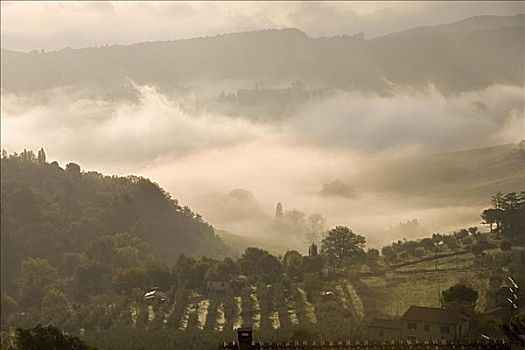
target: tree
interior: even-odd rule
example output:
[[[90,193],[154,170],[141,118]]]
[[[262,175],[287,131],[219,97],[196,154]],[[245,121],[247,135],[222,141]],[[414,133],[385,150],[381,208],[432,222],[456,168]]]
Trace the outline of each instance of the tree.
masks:
[[[318,248],[316,244],[315,243],[311,243],[308,249],[308,256],[313,257],[318,256]]]
[[[279,201],[276,206],[275,219],[278,220],[282,219],[283,217],[283,207],[281,203]]]
[[[288,250],[285,254],[283,258],[283,262],[285,267],[296,266],[300,266],[302,261],[302,255],[298,252],[294,250]]]
[[[302,277],[302,263],[303,259],[302,255],[298,252],[294,250],[291,250],[286,252],[283,258],[283,262],[285,269],[287,275],[291,277],[300,278]]]
[[[459,241],[460,241],[464,238],[469,236],[470,228],[468,229],[462,228],[462,229],[454,231],[453,236]],[[475,231],[477,231],[477,228],[475,228]]]
[[[514,192],[510,192],[510,193],[505,194],[503,198],[503,209],[506,210],[513,210],[518,208],[519,204],[519,198],[518,194]]]
[[[214,269],[215,277],[220,279],[227,280],[239,273],[238,272],[238,267],[234,261],[230,258],[228,257],[219,263],[220,264],[215,265]]]
[[[248,247],[239,260],[240,271],[245,275],[255,277],[262,280],[267,283],[273,283],[282,275],[282,268],[281,264],[277,258],[266,251],[255,247]]]
[[[381,252],[385,259],[388,260],[392,260],[396,255],[396,254],[391,246],[385,246],[381,248]],[[433,244],[432,245],[433,247]]]
[[[69,319],[70,315],[67,299],[64,293],[57,289],[51,288],[44,297],[41,304],[42,320],[47,324],[52,324],[56,326],[64,326]]]
[[[315,213],[308,216],[307,221],[307,231],[305,235],[306,240],[308,244],[318,243],[321,235],[325,230],[326,223],[326,219],[321,215],[317,213]]]
[[[494,209],[502,209],[504,205],[504,197],[502,193],[501,192],[497,192],[496,194],[491,197],[491,204],[492,204]]]
[[[478,292],[470,287],[460,283],[458,283],[445,290],[442,292],[441,297],[442,303],[444,307],[465,311],[473,311],[478,297]]]
[[[425,254],[425,249],[423,247],[420,247],[416,248],[416,249],[414,253],[414,257],[415,256],[419,258],[423,257]]]
[[[420,246],[429,251],[434,249],[434,241],[430,238],[426,237],[428,238],[423,238],[419,243]]]
[[[59,281],[58,272],[47,260],[38,258],[29,258],[22,261],[20,277],[17,282],[17,293],[19,296],[19,301],[28,306],[39,304],[50,289],[58,287]]]
[[[366,254],[366,259],[368,264],[375,265],[376,265],[379,259],[379,250],[374,248],[369,248]]]
[[[80,175],[81,169],[81,168],[78,164],[71,162],[66,165],[66,173],[74,175]]]
[[[492,232],[492,226],[495,222],[497,233],[515,243],[519,242],[520,244],[523,239],[522,233],[525,229],[525,207],[524,192],[519,193],[511,192],[504,195],[499,192],[493,196],[492,203],[495,207],[484,210],[481,216],[485,223],[489,224]]]
[[[38,163],[44,164],[45,162],[46,164],[46,156],[45,152],[43,148],[41,148],[38,152],[37,159]]]
[[[500,245],[500,249],[504,251],[507,251],[511,249],[512,247],[512,243],[508,240],[505,239],[501,241]]]
[[[482,212],[481,217],[483,219],[483,223],[485,224],[489,224],[490,226],[490,233],[494,232],[493,228],[493,224],[496,224],[496,232],[500,232],[500,226],[503,219],[504,212],[502,209],[496,208],[495,209],[489,208],[491,209],[486,209]]]
[[[278,259],[274,255],[268,254],[261,258],[260,262],[260,266],[261,276],[262,280],[267,283],[273,283],[279,280],[282,274],[282,267]]]
[[[471,249],[473,254],[477,256],[481,255],[481,254],[485,249],[484,244],[480,243],[477,243],[473,245]]]
[[[356,234],[349,228],[344,226],[337,226],[330,230],[322,242],[322,250],[325,255],[334,255],[337,259],[348,258],[355,259],[364,253],[364,246],[366,241],[364,237]]]
[[[34,328],[28,329],[16,328],[16,349],[21,350],[87,350],[94,349],[83,343],[81,339],[75,336],[67,335],[63,334],[60,330],[50,325],[45,327],[37,324]]]
[[[146,289],[151,287],[148,282],[147,272],[145,268],[141,266],[136,266],[125,269],[120,269],[114,272],[112,279],[112,284],[116,291],[120,293],[124,292],[131,296],[132,291],[136,288]]]
[[[478,227],[474,226],[468,228],[468,233],[473,236],[476,236],[477,237],[480,233],[478,229]]]

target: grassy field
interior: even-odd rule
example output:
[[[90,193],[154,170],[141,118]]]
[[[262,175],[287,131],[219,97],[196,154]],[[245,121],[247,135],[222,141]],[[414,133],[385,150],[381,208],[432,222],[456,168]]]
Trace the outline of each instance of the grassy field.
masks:
[[[361,291],[362,297],[370,312],[382,315],[393,316],[401,315],[412,305],[439,307],[440,303],[439,298],[442,291],[459,282],[464,283],[479,291],[479,298],[476,306],[477,310],[483,310],[487,302],[485,292],[488,287],[488,275],[487,271],[476,269],[474,265],[474,255],[468,254],[437,259],[437,261],[426,261],[416,264],[405,266],[388,273],[383,276],[375,276],[367,277],[360,279],[364,286]]]
[[[445,269],[458,270],[469,269],[473,268],[474,255],[470,253],[467,254],[447,257],[440,258],[438,259],[425,261],[401,267],[394,270],[397,272],[406,272],[422,270],[429,270],[436,269],[440,270]]]

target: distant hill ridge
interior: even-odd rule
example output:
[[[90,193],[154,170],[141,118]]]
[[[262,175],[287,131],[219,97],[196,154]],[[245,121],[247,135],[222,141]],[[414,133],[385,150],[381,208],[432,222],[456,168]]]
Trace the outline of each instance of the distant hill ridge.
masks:
[[[414,158],[408,158],[397,161],[367,175],[367,181],[370,186],[383,191],[411,194],[437,200],[443,199],[445,203],[450,203],[452,198],[456,204],[487,204],[487,198],[499,191],[504,192],[521,191],[525,182],[525,140],[519,143],[502,145],[450,152]]]
[[[377,37],[382,39],[387,38],[412,36],[415,35],[422,35],[431,33],[448,32],[454,31],[457,32],[468,32],[482,30],[487,30],[504,28],[516,26],[519,27],[525,27],[525,14],[517,14],[513,16],[505,16],[485,15],[470,17],[456,22],[432,26],[421,26]]]
[[[68,49],[46,53],[37,52],[27,53],[1,50],[2,88],[5,92],[33,91],[65,85],[82,86],[101,86],[115,84],[131,77],[136,83],[163,86],[183,86],[201,79],[213,81],[227,79],[286,81],[298,79],[340,89],[384,89],[385,80],[401,85],[426,86],[431,82],[443,91],[451,93],[481,88],[495,84],[521,85],[523,81],[523,58],[525,35],[521,16],[484,16],[441,26],[419,28],[368,40],[345,35],[327,38],[311,38],[298,29],[282,29],[218,35],[212,37],[170,41],[140,43],[128,46],[114,46],[80,49]]]

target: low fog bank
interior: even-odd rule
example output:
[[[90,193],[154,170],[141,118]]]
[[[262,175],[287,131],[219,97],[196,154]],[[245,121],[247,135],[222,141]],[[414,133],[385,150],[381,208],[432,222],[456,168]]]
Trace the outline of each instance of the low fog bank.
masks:
[[[515,87],[501,86],[445,97],[430,86],[425,92],[396,89],[392,95],[384,96],[359,92],[334,92],[298,103],[289,114],[276,120],[269,118],[262,121],[244,116],[241,108],[235,117],[198,102],[201,97],[193,93],[162,92],[150,86],[130,85],[137,98],[129,99],[90,96],[64,87],[29,96],[2,93],[1,135],[2,147],[10,151],[45,148],[49,159],[56,159],[63,164],[73,160],[84,168],[111,174],[137,174],[149,177],[168,190],[173,196],[202,214],[213,225],[236,234],[291,242],[301,249],[311,237],[305,237],[314,225],[309,221],[314,213],[325,219],[324,226],[346,225],[363,235],[374,245],[479,223],[480,203],[467,205],[447,199],[436,201],[409,193],[388,193],[369,186],[363,177],[388,163],[409,157],[454,150],[517,142],[524,138],[523,90]],[[284,213],[300,224],[276,227],[276,205],[282,202]],[[204,89],[209,99],[215,89]]]

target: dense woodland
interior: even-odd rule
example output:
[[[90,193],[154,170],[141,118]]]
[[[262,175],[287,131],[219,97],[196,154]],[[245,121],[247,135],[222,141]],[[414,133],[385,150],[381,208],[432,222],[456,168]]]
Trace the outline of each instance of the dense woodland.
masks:
[[[492,198],[492,206],[480,214],[490,231],[485,233],[474,227],[411,241],[398,241],[380,250],[366,247],[366,238],[347,227],[337,226],[324,233],[319,245],[312,244],[306,257],[296,251],[289,251],[283,256],[275,256],[259,248],[247,248],[239,258],[226,257],[232,253],[199,215],[180,205],[155,183],[140,177],[110,177],[94,172],[82,171],[79,165],[70,162],[63,170],[56,162],[47,162],[44,149],[35,154],[29,150],[16,155],[3,152],[1,161],[2,205],[1,235],[2,259],[1,313],[2,346],[8,347],[15,338],[54,334],[52,328],[35,328],[31,332],[22,330],[39,324],[52,325],[78,336],[91,345],[104,349],[114,348],[114,343],[133,350],[146,345],[151,349],[213,347],[217,342],[231,339],[235,328],[243,324],[257,324],[257,337],[269,340],[307,340],[323,338],[337,339],[362,337],[367,320],[385,312],[370,300],[380,298],[375,290],[364,283],[363,276],[381,276],[390,271],[449,257],[472,256],[473,268],[490,277],[493,288],[483,292],[484,305],[480,307],[481,290],[459,283],[444,291],[441,302],[448,306],[467,308],[474,313],[490,307],[491,296],[510,274],[521,285],[525,285],[525,260],[522,248],[525,244],[525,193],[497,193]],[[144,293],[153,288],[164,292],[167,300],[151,304],[144,301]],[[210,290],[207,281],[228,281],[228,287],[222,291]],[[276,221],[282,216],[282,209],[276,213]],[[342,305],[332,298],[331,294],[340,298]],[[23,327],[15,334],[14,327]]]
[[[37,257],[46,259],[56,266],[71,266],[77,255],[90,250],[95,254],[103,254],[103,249],[111,249],[105,236],[119,234],[119,237],[126,237],[137,249],[120,252],[124,259],[134,259],[144,254],[154,252],[157,257],[174,262],[181,253],[199,256],[221,257],[228,253],[227,246],[214,234],[214,229],[197,214],[182,206],[161,188],[150,180],[134,176],[123,177],[105,176],[96,172],[83,172],[78,164],[70,163],[63,169],[55,162],[48,163],[43,149],[36,155],[30,151],[8,155],[4,151],[1,162],[2,204],[1,210],[2,238],[2,286],[12,289],[12,281],[19,271],[20,262],[26,257]],[[118,244],[124,245],[125,238],[121,238]]]

